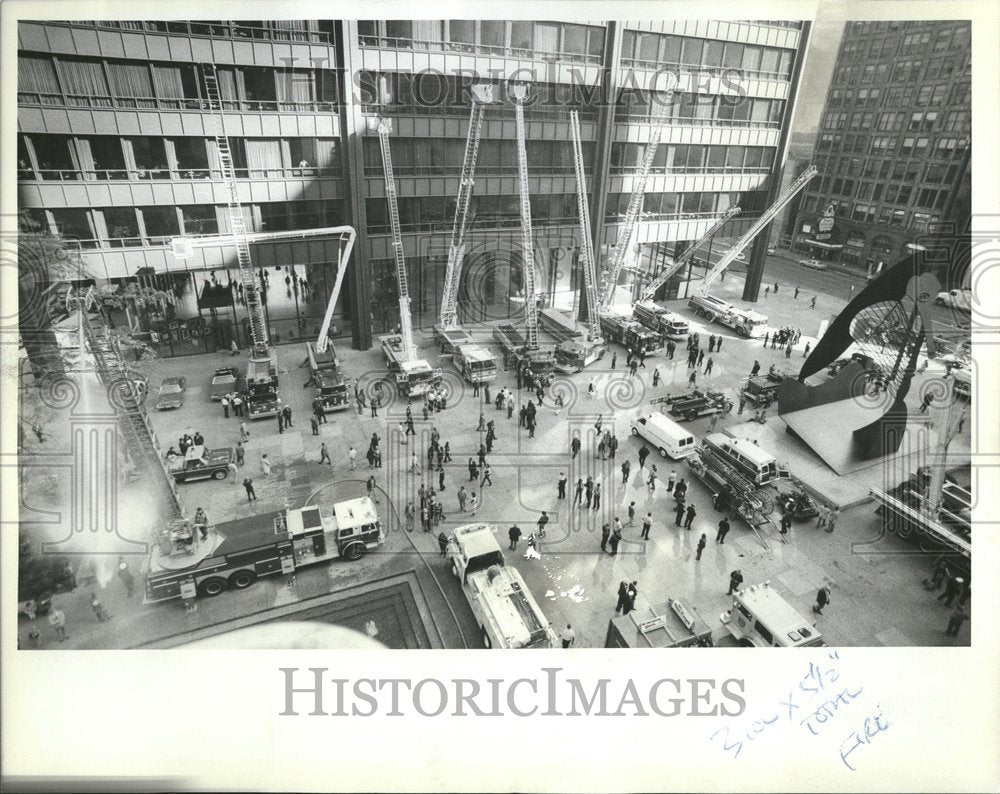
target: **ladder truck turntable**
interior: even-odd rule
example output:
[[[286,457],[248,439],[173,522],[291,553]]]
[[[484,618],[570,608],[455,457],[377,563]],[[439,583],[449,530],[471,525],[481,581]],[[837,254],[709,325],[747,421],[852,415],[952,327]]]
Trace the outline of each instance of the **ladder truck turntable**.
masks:
[[[458,324],[458,295],[466,247],[464,242],[469,220],[469,212],[474,185],[475,169],[486,107],[494,101],[494,87],[489,84],[473,84],[471,88],[471,112],[448,255],[439,322],[434,327],[434,336],[442,353],[451,355],[453,363],[467,381],[474,383],[494,380],[497,376],[496,356],[486,347],[476,342],[472,335]]]
[[[189,521],[177,522],[162,528],[148,560],[144,603],[218,596],[227,589],[242,590],[250,586],[260,577],[275,574],[293,574],[298,568],[343,557],[353,561],[384,544],[382,524],[371,500],[367,496],[339,502],[333,506],[331,516],[314,505],[265,513],[207,526],[207,540],[200,540],[198,528]]]
[[[525,135],[524,104],[528,98],[528,84],[510,82],[506,91],[514,104],[518,166],[519,201],[525,305],[525,321],[523,334],[510,323],[502,323],[494,328],[493,335],[504,351],[506,363],[512,362],[518,365],[524,362],[535,376],[547,376],[555,366],[555,346],[538,344],[538,312],[531,215]]]
[[[703,235],[686,249],[675,261],[669,264],[647,284],[633,308],[634,317],[651,329],[664,333],[669,339],[680,340],[687,336],[689,329],[686,319],[658,304],[654,301],[655,293],[689,262],[700,247],[715,236],[733,218],[741,212],[740,207],[732,207],[719,217]]]
[[[408,284],[396,195],[396,190],[389,139],[390,123],[388,119],[381,119],[377,127],[382,158],[386,198],[390,220],[397,286],[399,291],[400,331],[396,334],[383,335],[378,338],[389,370],[395,375],[398,393],[403,397],[426,395],[442,378],[441,370],[433,367],[425,360],[417,357],[413,334]]]
[[[809,182],[819,172],[815,166],[810,165],[794,181],[760,216],[726,253],[709,269],[695,295],[690,298],[688,306],[710,322],[715,321],[733,328],[739,336],[751,338],[760,336],[767,332],[767,316],[756,312],[741,309],[719,298],[709,295],[709,290],[716,280],[758,235],[767,228],[776,216]]]
[[[516,568],[507,565],[493,526],[482,522],[458,527],[451,534],[445,551],[452,571],[462,584],[463,592],[481,629],[483,642],[487,648],[551,648],[557,646],[557,638],[549,622]]]
[[[578,372],[604,357],[608,347],[603,337],[599,316],[596,272],[582,146],[578,111],[572,109],[570,116],[574,158],[574,169],[577,186],[577,201],[580,242],[580,257],[583,274],[587,313],[587,325],[582,328],[566,315],[554,309],[543,309],[540,313],[540,322],[559,339],[555,353],[557,371],[567,374]]]

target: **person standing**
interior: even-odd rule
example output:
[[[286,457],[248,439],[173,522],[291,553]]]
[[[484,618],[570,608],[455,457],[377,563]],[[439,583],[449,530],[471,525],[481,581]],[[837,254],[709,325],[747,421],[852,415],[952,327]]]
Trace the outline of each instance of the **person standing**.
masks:
[[[409,533],[413,531],[416,512],[415,506],[412,499],[408,501],[404,511],[406,529]]]
[[[224,412],[224,418],[227,419],[229,418],[229,410],[230,404],[229,400],[228,395],[223,395],[221,402],[222,407]]]
[[[583,494],[585,487],[584,483],[582,478],[578,478],[575,488],[575,493],[573,502],[574,506],[581,503]]]
[[[103,622],[111,619],[112,616],[106,611],[102,603],[96,594],[97,593],[91,593],[91,606],[99,622]]]
[[[947,607],[951,607],[955,597],[959,596],[963,588],[964,580],[962,577],[948,578],[943,594],[938,596],[938,601],[944,601]]]
[[[566,628],[560,633],[560,637],[562,645],[562,648],[566,649],[571,647],[575,642],[576,637],[570,623],[567,623]]]
[[[741,390],[739,397],[739,402],[738,415],[742,415],[746,404],[746,400],[745,393]]]
[[[786,512],[782,516],[780,523],[780,530],[781,534],[788,534],[792,523],[792,520],[790,514]]]
[[[559,479],[557,485],[557,498],[562,499],[566,498],[566,490],[567,480],[566,476],[564,472],[560,472]]]
[[[719,522],[716,540],[718,542],[724,544],[724,539],[730,530],[730,523],[727,518],[723,517]]]
[[[133,593],[134,585],[134,576],[129,568],[128,564],[121,555],[118,559],[118,575],[124,586],[126,591],[126,597],[131,598]]]
[[[445,557],[447,552],[448,542],[448,538],[444,531],[441,531],[438,536],[438,539],[440,551],[440,556]]]
[[[629,505],[627,514],[628,516],[628,526],[633,526],[634,522],[636,509],[636,505],[635,501],[631,501]]]
[[[352,471],[356,470],[356,465],[357,453],[356,449],[352,446],[350,446],[348,456],[349,454],[350,467]]]
[[[602,525],[601,539],[601,543],[600,545],[601,551],[607,551],[607,546],[611,531],[610,525],[607,522]]]
[[[246,491],[249,502],[257,501],[257,497],[253,486],[253,482],[251,478],[248,477],[243,480],[243,485]]]
[[[629,585],[626,581],[622,580],[620,583],[618,590],[618,598],[615,610],[616,614],[620,612],[624,607],[628,593]]]
[[[546,511],[542,511],[540,517],[537,522],[537,529],[539,537],[545,537],[545,528],[549,520],[549,518]]]
[[[647,479],[647,486],[651,494],[655,493],[656,485],[656,481],[657,467],[653,465]]]
[[[684,530],[691,530],[692,525],[693,521],[697,514],[696,511],[695,506],[692,504],[687,507],[686,512],[686,516],[684,526]]]
[[[325,462],[329,465],[332,465],[332,461],[329,454],[326,442],[321,442],[320,456],[321,455],[319,462],[321,464]]]
[[[277,415],[277,422],[278,426],[279,434],[283,434],[284,430],[284,413],[279,411]]]
[[[370,475],[366,483],[366,489],[368,498],[372,500],[376,503],[380,503],[376,491],[376,481],[374,475]]]
[[[245,421],[241,421],[240,428],[241,443],[245,443],[249,441],[250,435],[249,429]]]
[[[839,518],[839,507],[835,506],[827,517],[825,531],[830,534],[834,531],[837,521]]]
[[[263,476],[269,477],[271,472],[271,464],[266,453],[261,455],[260,463],[261,471]]]
[[[756,377],[760,371],[761,365],[759,361],[755,359],[753,366],[750,373],[750,377]]]
[[[522,534],[521,529],[515,524],[509,528],[508,533],[510,542],[509,549],[512,550],[516,550],[518,541]]]
[[[468,497],[464,486],[460,486],[457,496],[460,512],[465,512],[466,503]]]
[[[491,469],[488,463],[484,463],[483,469],[482,480],[480,484],[481,488],[487,484],[492,487],[493,484],[491,478]]]
[[[714,364],[714,359],[711,357],[709,357],[706,364],[705,370],[704,372],[705,376],[709,376],[711,374]]]
[[[735,569],[730,575],[728,595],[732,595],[734,591],[738,591],[740,586],[744,580],[740,569]]]
[[[64,612],[56,607],[51,607],[48,619],[50,625],[53,629],[60,643],[65,641],[68,637],[66,630],[66,620]]]
[[[610,555],[617,556],[618,548],[622,538],[622,533],[616,528],[613,532],[609,541],[611,548]]]
[[[319,435],[319,422],[316,416],[314,415],[310,417],[310,423],[311,427],[312,435],[317,436]]]
[[[630,463],[627,459],[621,464],[622,478],[622,485],[623,487],[627,485],[629,479],[630,469]]]
[[[639,466],[640,470],[644,467],[644,463],[646,459],[650,453],[650,450],[643,444],[640,449],[638,454]]]
[[[442,491],[446,490],[444,482],[445,482],[445,473],[442,468],[439,472],[439,490]]]
[[[816,296],[815,296],[811,299],[810,306],[811,310],[816,308]]]
[[[601,483],[599,482],[594,485],[593,502],[592,506],[595,511],[600,508],[601,494]]]
[[[625,603],[621,614],[626,615],[635,609],[635,602],[637,595],[637,582],[633,581],[629,587],[626,594]]]
[[[675,526],[680,527],[682,526],[685,513],[685,506],[683,501],[679,500],[676,504],[675,511]]]
[[[957,637],[962,626],[968,617],[968,614],[964,604],[959,603],[949,619],[946,631],[946,636]]]
[[[697,370],[693,369],[690,374],[688,378],[688,387],[697,387]]]
[[[245,451],[242,442],[237,442],[235,449],[235,459],[237,466],[242,467],[245,462]]]
[[[831,592],[829,587],[823,587],[818,590],[816,598],[817,603],[813,607],[814,613],[822,615],[822,609],[830,603],[830,596]]]
[[[667,487],[667,493],[672,493],[674,489],[676,480],[676,471],[672,469],[668,474]]]
[[[649,540],[649,536],[652,524],[652,513],[649,511],[643,521],[641,533],[640,535],[641,539]]]
[[[700,561],[707,542],[706,534],[703,533],[700,538],[697,545],[696,554],[696,560]]]

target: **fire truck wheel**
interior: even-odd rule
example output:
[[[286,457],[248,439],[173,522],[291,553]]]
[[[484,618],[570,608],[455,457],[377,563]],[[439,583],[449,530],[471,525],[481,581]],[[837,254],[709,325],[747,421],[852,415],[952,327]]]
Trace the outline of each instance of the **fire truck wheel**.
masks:
[[[492,649],[492,642],[487,631],[483,627],[481,630],[483,644],[486,649]]]
[[[714,313],[710,311],[709,311],[704,314],[706,321],[710,322],[714,321],[715,317]]]
[[[747,638],[741,638],[737,644],[741,647],[754,647],[754,643]]]
[[[685,417],[686,421],[693,421],[698,418],[698,414],[695,409],[691,409],[686,412]]]
[[[228,475],[228,470],[218,470],[212,473],[212,479],[220,480],[225,479]]]
[[[252,585],[257,577],[252,571],[245,570],[241,570],[234,573],[229,579],[229,583],[236,589],[245,589]]]
[[[748,335],[747,330],[741,326],[737,326],[735,329],[738,336],[743,337],[747,337]]]
[[[637,428],[636,427],[632,427],[631,429],[631,433],[632,435],[637,437],[639,436],[639,432]]]
[[[345,548],[343,555],[347,560],[355,561],[361,558],[365,551],[365,547],[363,543],[359,542],[355,542]]]
[[[207,597],[213,597],[218,595],[225,591],[227,587],[227,581],[219,577],[211,577],[199,583],[198,590],[201,595]]]

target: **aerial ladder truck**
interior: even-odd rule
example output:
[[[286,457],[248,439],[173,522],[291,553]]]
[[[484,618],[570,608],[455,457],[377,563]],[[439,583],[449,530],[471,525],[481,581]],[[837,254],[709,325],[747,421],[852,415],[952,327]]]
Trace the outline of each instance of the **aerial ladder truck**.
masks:
[[[574,164],[577,187],[577,204],[580,235],[580,263],[584,278],[584,288],[587,310],[587,323],[583,329],[565,314],[553,308],[541,309],[539,322],[554,336],[561,341],[556,346],[556,370],[566,373],[575,373],[604,357],[607,350],[601,331],[598,312],[597,286],[593,246],[578,111],[572,110],[570,116],[574,150]]]
[[[533,242],[525,137],[525,126],[523,106],[528,96],[528,85],[524,83],[515,84],[510,83],[507,90],[514,103],[517,139],[517,149],[519,176],[520,212],[522,239],[523,290],[525,298],[525,331],[523,335],[510,323],[501,324],[494,329],[494,337],[504,350],[505,362],[519,365],[524,361],[533,375],[546,377],[555,366],[555,354],[553,346],[540,346],[538,339],[538,310],[536,293]]]
[[[808,183],[818,172],[815,166],[809,166],[761,215],[737,241],[707,272],[701,285],[694,296],[690,298],[689,305],[697,314],[710,322],[715,321],[734,329],[738,335],[745,337],[760,336],[767,332],[768,317],[760,313],[741,309],[707,293],[716,280],[736,258],[770,223],[774,218]]]
[[[675,274],[679,272],[693,257],[698,248],[711,239],[733,218],[741,212],[740,207],[733,207],[728,210],[696,241],[685,250],[676,260],[669,264],[646,285],[633,308],[633,316],[647,327],[665,334],[669,339],[679,340],[687,336],[689,329],[687,321],[681,316],[654,302],[655,293]]]
[[[398,333],[384,335],[379,337],[388,368],[395,375],[398,392],[403,397],[424,395],[441,380],[441,371],[431,367],[427,361],[417,357],[413,334],[408,283],[400,226],[395,182],[390,149],[390,121],[384,118],[377,124],[383,163],[386,197],[390,221],[398,290],[400,319]]]
[[[493,86],[487,83],[471,86],[471,113],[447,262],[439,323],[433,330],[441,352],[452,356],[453,363],[471,384],[493,380],[497,377],[496,358],[488,348],[477,343],[458,323],[458,294],[466,248],[465,239],[474,184],[475,169],[486,106],[494,101]]]
[[[618,279],[631,249],[633,239],[641,214],[646,186],[667,119],[665,105],[660,107],[654,120],[642,165],[636,178],[630,199],[607,270],[603,274],[603,292],[600,304],[601,315],[611,314],[617,287]]]

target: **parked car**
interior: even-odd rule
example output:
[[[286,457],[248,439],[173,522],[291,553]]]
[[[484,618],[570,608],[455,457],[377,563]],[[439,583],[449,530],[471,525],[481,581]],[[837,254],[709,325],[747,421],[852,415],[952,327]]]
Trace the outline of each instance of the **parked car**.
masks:
[[[971,313],[972,307],[971,291],[962,289],[953,289],[948,291],[939,293],[935,299],[935,304],[942,306],[947,306]]]
[[[238,371],[236,367],[223,367],[215,370],[212,378],[211,385],[210,399],[214,401],[221,401],[223,396],[237,390],[237,385]]]
[[[186,391],[186,380],[183,376],[164,379],[159,390],[156,405],[157,410],[177,409],[183,405]]]
[[[816,259],[799,260],[799,264],[808,268],[819,270],[826,270],[828,267],[827,263],[821,261]]]
[[[202,444],[188,449],[185,456],[172,456],[167,459],[168,470],[177,482],[210,478],[218,480],[226,479],[229,472],[229,464],[234,458],[233,448],[206,449]]]

